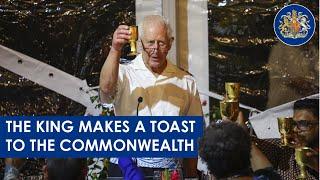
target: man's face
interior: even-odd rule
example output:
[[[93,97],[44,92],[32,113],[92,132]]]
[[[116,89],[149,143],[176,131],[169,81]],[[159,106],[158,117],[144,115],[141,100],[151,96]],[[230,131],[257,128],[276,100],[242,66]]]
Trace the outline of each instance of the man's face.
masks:
[[[167,36],[167,32],[166,28],[163,24],[154,22],[156,23],[146,24],[144,28],[144,34],[142,38],[142,45],[144,49],[143,54],[144,61],[146,64],[152,71],[157,72],[161,72],[165,69],[166,65],[166,57],[171,47],[171,41]]]
[[[319,136],[319,126],[318,121],[319,121],[318,117],[314,116],[312,112],[308,110],[296,110],[295,109],[293,118],[296,123],[294,130],[298,135],[296,141],[297,141],[299,146],[307,146],[318,144]]]

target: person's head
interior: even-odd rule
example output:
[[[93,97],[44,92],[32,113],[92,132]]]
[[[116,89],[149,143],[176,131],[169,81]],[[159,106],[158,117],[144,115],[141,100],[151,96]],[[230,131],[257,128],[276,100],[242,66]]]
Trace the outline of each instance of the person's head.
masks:
[[[85,180],[85,178],[87,174],[87,166],[86,159],[72,158],[69,158],[65,159],[47,159],[47,162],[44,168],[44,179],[47,180]]]
[[[213,175],[217,178],[224,178],[233,176],[238,175],[249,175],[244,173],[250,173],[250,162],[251,142],[249,134],[242,127],[235,123],[226,121],[216,124],[218,123],[213,124],[206,128],[203,136],[200,141],[200,148],[199,152],[200,156],[207,164],[208,168]]]
[[[147,67],[153,71],[153,72],[160,73],[165,69],[166,65],[166,57],[170,49],[174,38],[172,36],[172,31],[169,24],[162,16],[156,15],[149,15],[144,18],[142,24],[140,25],[139,32],[142,47],[143,51],[142,53],[144,61]]]
[[[319,142],[319,100],[317,99],[301,99],[303,100],[299,100],[294,103],[294,109],[293,107],[294,113],[293,118],[296,123],[296,125],[294,129],[298,134],[298,140],[300,144],[300,145],[307,146],[311,147],[318,146]]]

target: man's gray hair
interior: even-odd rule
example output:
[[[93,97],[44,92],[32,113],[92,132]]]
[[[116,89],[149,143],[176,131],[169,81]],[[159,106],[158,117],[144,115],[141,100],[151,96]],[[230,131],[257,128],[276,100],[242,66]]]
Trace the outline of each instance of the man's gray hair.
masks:
[[[139,33],[139,37],[140,39],[142,38],[144,34],[143,30],[145,25],[153,22],[157,21],[163,24],[166,28],[167,35],[168,39],[172,38],[172,29],[169,23],[168,19],[165,18],[165,17],[158,15],[147,15],[149,16],[145,16],[143,20],[139,25],[139,30],[138,28]]]

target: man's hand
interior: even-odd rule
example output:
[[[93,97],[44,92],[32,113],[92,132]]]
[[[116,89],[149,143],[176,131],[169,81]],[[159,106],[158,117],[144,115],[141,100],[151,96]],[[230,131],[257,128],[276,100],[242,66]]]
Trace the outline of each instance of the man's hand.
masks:
[[[130,38],[130,34],[129,27],[126,25],[120,25],[115,31],[113,35],[112,44],[112,45],[106,60],[101,70],[99,83],[100,89],[100,99],[101,103],[111,103],[115,96],[117,88],[119,88],[117,82],[118,82],[119,68],[119,63],[121,55],[121,51],[125,43],[126,44]]]
[[[243,111],[239,111],[238,116],[236,121],[233,121],[231,120],[227,117],[223,116],[222,119],[224,121],[229,121],[234,122],[243,127],[247,129],[247,127],[245,123],[246,121],[244,118],[244,116],[242,112]]]
[[[319,153],[317,151],[313,150],[310,149],[309,152],[306,153],[307,158],[308,160],[305,164],[309,167],[317,171],[318,173],[319,171],[319,160],[318,162],[319,157]]]
[[[240,111],[239,110],[238,116],[236,122],[237,123],[241,126],[246,127],[247,129],[246,123],[245,125],[246,119],[245,121],[244,116],[242,112]]]
[[[251,160],[250,158],[251,163],[251,167],[253,171],[258,171],[256,170],[264,169],[272,167],[272,165],[271,163],[263,152],[256,146],[254,142],[252,142],[251,149]],[[248,127],[246,125],[246,121],[242,112],[240,110],[236,121],[236,123],[237,123],[241,126],[247,130],[248,130]]]
[[[121,51],[123,46],[127,43],[130,38],[131,31],[130,33],[129,28],[129,26],[125,25],[120,25],[116,30],[113,35],[112,44],[112,49],[119,52]]]

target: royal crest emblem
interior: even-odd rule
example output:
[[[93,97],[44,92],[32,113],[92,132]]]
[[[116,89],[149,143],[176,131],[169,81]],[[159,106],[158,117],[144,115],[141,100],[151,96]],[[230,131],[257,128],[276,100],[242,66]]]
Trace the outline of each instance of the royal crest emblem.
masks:
[[[287,12],[287,15],[283,15],[281,18],[283,21],[280,22],[280,27],[279,25],[280,33],[286,38],[304,38],[307,36],[309,28],[310,30],[311,28],[309,24],[310,20],[308,20],[308,16],[303,14],[302,12],[298,12],[294,10],[291,12]]]
[[[304,44],[309,41],[314,33],[315,29],[315,21],[314,17],[310,11],[310,10],[303,6],[296,4],[292,4],[288,6],[286,6],[279,11],[276,16],[274,22],[274,29],[277,36],[282,42],[288,45],[294,46],[298,46]]]

